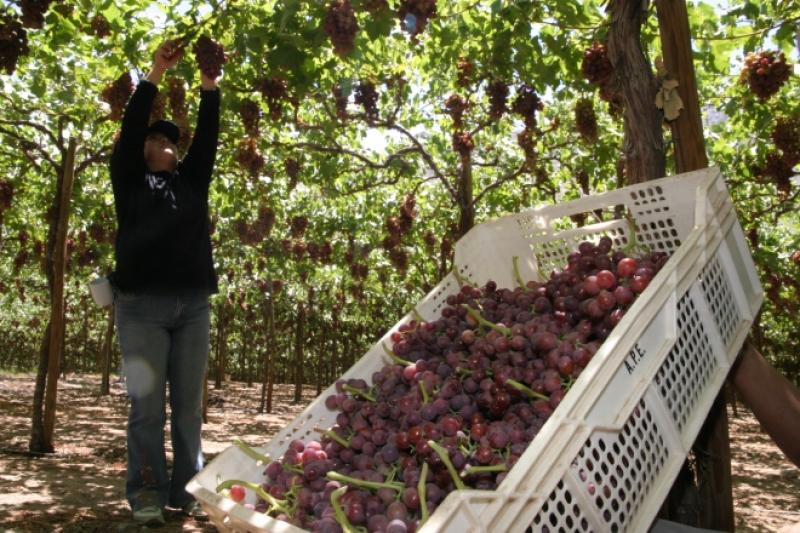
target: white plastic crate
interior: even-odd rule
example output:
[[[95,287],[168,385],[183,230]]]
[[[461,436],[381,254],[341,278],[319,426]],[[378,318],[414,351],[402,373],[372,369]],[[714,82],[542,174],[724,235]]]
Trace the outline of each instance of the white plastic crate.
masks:
[[[623,218],[602,221],[576,229],[569,221],[570,214],[618,211],[631,215],[639,241],[672,257],[613,330],[550,418],[496,491],[455,491],[450,493],[421,529],[422,533],[444,532],[559,531],[646,531],[669,490],[741,346],[764,295],[722,177],[715,168],[657,180],[561,204],[523,212],[476,226],[455,245],[455,263],[460,276],[480,285],[493,278],[500,287],[516,287],[512,258],[516,257],[522,279],[535,279],[566,263],[566,257],[582,241],[609,235],[619,247],[631,239],[629,222]],[[249,510],[215,494],[216,484],[228,478],[261,481],[263,469],[233,446],[222,453],[190,482],[187,489],[198,499],[221,531],[300,533],[300,529]],[[260,451],[278,458],[292,439],[311,439],[334,424],[335,414],[325,407],[324,398],[335,390],[331,387]],[[391,329],[342,378],[367,377],[389,361],[381,346],[399,326],[413,318],[410,313]],[[455,276],[451,273],[415,307],[426,321],[438,318],[447,296],[460,290]]]

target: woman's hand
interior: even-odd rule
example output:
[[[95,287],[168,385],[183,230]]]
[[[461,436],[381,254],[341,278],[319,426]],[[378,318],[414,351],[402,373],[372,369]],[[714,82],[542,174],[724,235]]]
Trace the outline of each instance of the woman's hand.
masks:
[[[165,71],[174,66],[182,57],[184,52],[182,47],[180,47],[180,40],[176,39],[165,42],[159,46],[154,55],[154,69],[158,68]]]
[[[158,84],[164,72],[175,65],[183,57],[183,48],[179,46],[179,40],[170,40],[161,44],[154,54],[154,61],[152,69],[145,79],[155,84]]]

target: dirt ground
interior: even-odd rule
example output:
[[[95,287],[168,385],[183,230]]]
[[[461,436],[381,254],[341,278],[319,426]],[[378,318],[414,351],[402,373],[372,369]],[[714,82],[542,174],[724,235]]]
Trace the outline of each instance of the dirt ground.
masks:
[[[57,423],[55,438],[56,454],[35,458],[26,455],[34,380],[32,375],[0,376],[0,531],[23,532],[134,532],[140,529],[130,521],[130,512],[124,499],[126,398],[123,384],[113,383],[111,396],[99,396],[99,376],[69,376],[59,382]],[[732,465],[737,532],[778,531],[800,520],[800,470],[790,464],[764,433],[750,412],[740,407],[738,416],[731,418]],[[204,452],[208,461],[229,446],[232,439],[237,437],[252,445],[260,445],[302,411],[305,404],[292,405],[293,386],[280,386],[276,392],[276,408],[273,414],[257,414],[261,387],[248,388],[241,383],[226,383],[221,391],[210,388],[209,422],[203,429]],[[199,523],[173,512],[167,515],[167,525],[159,530],[165,532],[212,532],[217,530],[208,523]],[[305,400],[312,400],[314,391],[309,389]]]

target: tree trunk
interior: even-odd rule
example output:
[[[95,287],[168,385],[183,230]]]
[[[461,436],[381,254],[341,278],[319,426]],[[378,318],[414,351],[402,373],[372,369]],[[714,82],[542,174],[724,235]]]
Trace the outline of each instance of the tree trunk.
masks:
[[[305,327],[306,312],[303,302],[298,302],[297,318],[295,328],[294,363],[295,388],[294,395],[294,403],[299,403],[302,399],[302,393],[304,377],[303,367],[304,361],[304,350],[303,350]]]
[[[678,515],[691,513],[680,507],[686,502],[698,501],[698,511],[691,525],[707,529],[733,531],[735,524],[732,497],[731,462],[726,403],[726,390],[723,386],[693,446],[696,463],[697,480],[688,475],[678,479],[672,488],[665,508]],[[665,66],[669,77],[678,81],[678,93],[685,107],[676,119],[669,123],[672,131],[677,172],[682,173],[708,167],[708,162],[705,150],[700,107],[696,83],[687,8],[684,0],[656,0],[656,4]]]
[[[57,393],[57,384],[63,350],[65,306],[64,289],[64,274],[66,258],[66,247],[70,205],[75,166],[76,141],[73,137],[69,142],[64,159],[57,194],[58,210],[55,225],[55,232],[48,262],[48,278],[51,296],[51,312],[46,353],[46,376],[44,386],[44,407],[37,421],[37,401],[41,403],[41,397],[34,393],[34,418],[29,449],[34,452],[50,453],[54,452],[53,439]]]
[[[84,318],[82,328],[82,343],[83,347],[82,352],[79,356],[79,358],[82,362],[79,368],[85,373],[89,368],[88,362],[89,344],[89,311],[86,300],[82,298],[80,306],[84,309]]]
[[[253,385],[253,358],[250,353],[251,347],[250,348],[251,340],[251,329],[244,324],[242,335],[243,342],[242,351],[242,356],[244,359],[244,370],[246,374],[246,378],[247,388],[251,388]]]
[[[111,357],[111,349],[113,340],[115,319],[114,312],[113,305],[108,312],[107,326],[101,353],[101,361],[102,377],[100,395],[110,395],[110,379]]]
[[[57,367],[57,376],[61,376],[62,378],[66,378],[68,369],[66,358],[66,328],[69,302],[68,302],[64,294],[63,301],[63,309],[61,322],[62,332],[60,336],[61,340],[61,348],[59,351],[59,357]]]
[[[43,418],[43,402],[48,366],[48,354],[51,325],[48,321],[41,341],[37,374],[33,398],[31,438],[29,445],[29,450],[35,452],[48,452],[45,448]]]
[[[458,228],[460,237],[466,234],[475,224],[475,208],[473,198],[473,184],[472,175],[471,156],[468,154],[461,157],[461,166],[459,174],[458,187],[459,223]]]
[[[326,351],[325,346],[329,337],[326,324],[321,324],[320,327],[321,333],[318,337],[318,341],[316,375],[316,393],[318,397],[321,394],[323,386],[325,365],[323,364],[326,357]]]
[[[271,388],[271,363],[273,358],[272,353],[275,348],[275,342],[273,334],[274,309],[272,289],[272,281],[269,277],[266,281],[267,290],[262,310],[262,315],[264,323],[263,330],[265,335],[264,340],[265,348],[262,366],[262,384],[259,413],[264,413],[266,407],[271,408],[271,400],[269,406],[267,406],[267,390]],[[266,412],[271,412],[268,408]]]
[[[658,84],[650,63],[645,56],[640,39],[641,28],[647,17],[648,0],[610,0],[608,7],[610,22],[608,34],[608,54],[615,71],[615,82],[622,95],[624,104],[624,148],[627,183],[632,184],[663,177],[665,172],[665,160],[662,130],[662,113],[655,105]]]

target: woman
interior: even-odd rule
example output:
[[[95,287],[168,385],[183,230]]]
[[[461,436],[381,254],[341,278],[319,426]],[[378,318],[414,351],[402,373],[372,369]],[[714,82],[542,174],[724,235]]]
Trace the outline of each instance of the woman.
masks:
[[[185,485],[203,466],[201,446],[202,398],[209,343],[209,295],[218,291],[209,235],[208,193],[218,140],[220,96],[216,81],[201,73],[201,99],[196,130],[186,157],[179,162],[177,146],[180,131],[173,122],[160,121],[148,126],[148,120],[161,76],[181,59],[182,50],[172,41],[158,47],[151,72],[139,83],[124,112],[121,133],[111,157],[111,173],[118,227],[115,249],[116,267],[110,279],[115,290],[116,323],[131,404],[127,428],[128,458],[126,496],[132,508],[135,521],[152,526],[164,524],[163,508],[168,505],[198,518],[203,515],[198,505],[185,490]],[[174,469],[168,475],[164,446],[165,399],[168,382]]]

